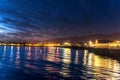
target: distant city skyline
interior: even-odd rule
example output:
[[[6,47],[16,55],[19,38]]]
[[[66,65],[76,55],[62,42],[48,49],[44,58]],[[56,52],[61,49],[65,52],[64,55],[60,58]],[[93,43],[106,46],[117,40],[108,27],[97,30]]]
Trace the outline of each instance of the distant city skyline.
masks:
[[[120,1],[118,0],[0,0],[0,39],[3,40],[27,40],[31,39],[36,40],[42,40],[59,38],[63,38],[77,36],[82,36],[92,34],[107,34],[111,33],[120,32],[120,22],[119,24],[120,18]]]

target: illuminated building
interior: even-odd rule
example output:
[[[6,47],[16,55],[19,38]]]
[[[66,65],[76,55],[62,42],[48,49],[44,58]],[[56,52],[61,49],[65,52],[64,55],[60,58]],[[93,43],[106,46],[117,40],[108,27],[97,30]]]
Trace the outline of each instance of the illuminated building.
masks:
[[[92,47],[94,46],[94,44],[90,39],[89,44],[89,46]]]
[[[100,48],[120,48],[120,41],[116,41],[104,40],[97,40],[94,42],[90,41],[88,42],[89,44],[88,43],[89,47]]]
[[[67,42],[64,42],[63,46],[71,46],[71,43]]]

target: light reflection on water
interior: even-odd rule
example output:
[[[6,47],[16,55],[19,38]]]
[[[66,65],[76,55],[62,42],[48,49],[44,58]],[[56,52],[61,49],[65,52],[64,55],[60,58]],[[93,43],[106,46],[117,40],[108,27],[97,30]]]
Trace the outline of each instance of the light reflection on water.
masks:
[[[66,48],[52,47],[35,47],[11,46],[0,46],[0,79],[3,80],[39,80],[43,79],[48,80],[87,80],[91,79],[94,80],[116,80],[120,79],[120,65],[119,61],[108,58],[101,57],[93,53],[89,53],[89,51],[85,50],[78,50]]]

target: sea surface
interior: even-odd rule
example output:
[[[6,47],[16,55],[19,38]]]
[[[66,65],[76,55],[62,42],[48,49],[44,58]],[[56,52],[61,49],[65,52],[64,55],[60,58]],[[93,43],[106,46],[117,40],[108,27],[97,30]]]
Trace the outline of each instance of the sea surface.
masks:
[[[15,46],[0,46],[0,80],[116,80],[120,79],[120,61],[113,59],[100,56],[93,53],[91,53],[87,50],[81,50],[65,48],[55,47],[33,47]]]

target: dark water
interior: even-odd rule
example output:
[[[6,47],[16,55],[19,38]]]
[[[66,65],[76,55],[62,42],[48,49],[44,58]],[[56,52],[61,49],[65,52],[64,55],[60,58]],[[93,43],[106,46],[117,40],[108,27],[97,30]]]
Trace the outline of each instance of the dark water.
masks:
[[[120,79],[120,65],[119,61],[108,58],[101,57],[94,54],[95,53],[90,53],[86,50],[78,50],[65,48],[53,47],[26,47],[0,46],[0,80],[116,80]]]

